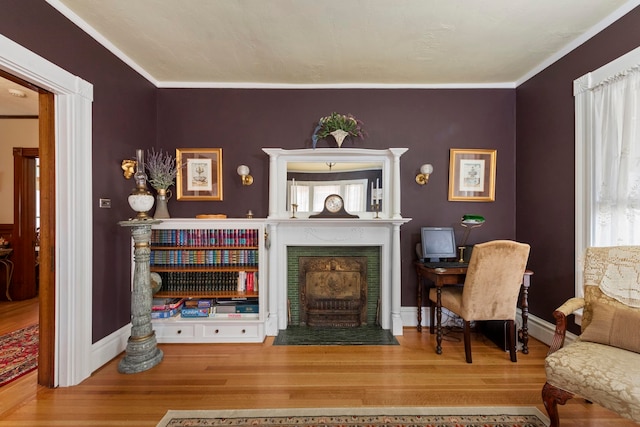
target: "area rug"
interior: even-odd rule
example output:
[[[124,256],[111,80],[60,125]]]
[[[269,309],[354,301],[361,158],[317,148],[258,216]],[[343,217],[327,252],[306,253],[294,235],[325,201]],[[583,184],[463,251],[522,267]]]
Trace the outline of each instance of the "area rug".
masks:
[[[4,385],[32,371],[37,368],[38,356],[38,325],[34,324],[22,329],[0,336],[0,386]]]
[[[405,427],[547,427],[550,421],[536,407],[442,407],[438,408],[418,407],[360,408],[265,409],[241,410],[212,410],[188,411],[170,410],[156,427],[196,427],[223,426],[246,427],[250,426],[307,427],[377,427],[382,426]]]
[[[352,328],[319,327],[297,326],[288,326],[286,330],[280,330],[274,341],[274,345],[399,345],[397,340],[390,331],[381,328],[377,326],[364,326]]]

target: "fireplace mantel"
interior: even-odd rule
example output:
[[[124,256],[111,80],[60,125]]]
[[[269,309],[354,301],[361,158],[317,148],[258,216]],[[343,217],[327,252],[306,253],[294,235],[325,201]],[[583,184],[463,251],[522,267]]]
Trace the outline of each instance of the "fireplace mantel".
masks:
[[[290,203],[287,197],[287,180],[288,168],[290,164],[311,163],[323,165],[334,164],[363,165],[374,166],[381,171],[381,193],[382,201],[378,217],[398,219],[402,218],[400,211],[401,194],[400,177],[400,157],[406,152],[408,148],[392,148],[381,150],[377,149],[339,148],[299,149],[289,150],[278,148],[263,148],[264,152],[270,156],[269,177],[269,219],[285,219],[291,217]],[[357,215],[361,218],[374,218],[374,213],[370,212],[349,212]],[[297,218],[305,218],[309,217],[309,212],[297,212]]]
[[[404,148],[391,148],[384,150],[356,149],[310,149],[288,150],[276,148],[264,148],[264,152],[270,156],[269,213],[267,220],[268,236],[269,278],[267,335],[274,335],[287,328],[288,319],[287,288],[288,261],[287,248],[291,246],[380,247],[380,323],[383,329],[388,329],[395,335],[402,335],[401,302],[401,281],[400,226],[411,220],[400,215],[401,190],[400,181],[400,156],[408,150]],[[382,206],[377,219],[370,213],[362,213],[358,219],[321,218],[310,219],[302,217],[292,218],[287,208],[287,165],[291,162],[302,162],[306,161],[339,162],[371,162],[380,164],[382,169]]]

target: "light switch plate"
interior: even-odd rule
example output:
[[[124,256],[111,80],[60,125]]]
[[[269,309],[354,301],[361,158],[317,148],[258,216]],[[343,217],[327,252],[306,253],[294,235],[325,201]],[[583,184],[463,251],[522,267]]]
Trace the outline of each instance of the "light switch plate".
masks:
[[[111,208],[111,199],[101,198],[99,200],[99,207],[102,208]]]

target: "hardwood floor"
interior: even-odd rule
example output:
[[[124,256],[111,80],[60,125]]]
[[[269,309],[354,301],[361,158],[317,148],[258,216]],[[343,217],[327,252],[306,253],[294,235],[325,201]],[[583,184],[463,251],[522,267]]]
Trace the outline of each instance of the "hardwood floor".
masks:
[[[510,363],[508,355],[482,336],[474,334],[473,350],[474,364],[465,364],[461,334],[449,334],[443,344],[443,355],[435,355],[433,338],[426,330],[421,333],[407,327],[397,346],[272,346],[272,336],[261,344],[195,344],[189,345],[161,344],[165,359],[151,370],[137,374],[125,375],[116,372],[120,356],[111,361],[78,386],[54,389],[36,386],[36,373],[32,373],[0,388],[0,426],[119,426],[154,427],[168,409],[224,409],[257,408],[379,406],[536,406],[544,412],[540,392],[545,380],[543,363],[548,346],[532,338],[529,355],[518,353],[518,363]],[[560,408],[562,427],[607,426],[633,426],[638,425],[595,405],[586,404],[582,399],[573,399]],[[33,318],[21,313],[37,308],[37,302],[10,303],[0,302],[1,332],[10,324],[14,326],[22,315],[27,323]],[[19,303],[18,309],[7,306]]]

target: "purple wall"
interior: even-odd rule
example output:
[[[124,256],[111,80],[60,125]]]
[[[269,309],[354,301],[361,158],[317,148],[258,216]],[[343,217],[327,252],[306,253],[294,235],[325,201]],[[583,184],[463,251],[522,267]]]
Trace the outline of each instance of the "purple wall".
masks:
[[[133,183],[124,179],[120,167],[121,159],[135,157],[135,147],[150,147],[155,143],[156,123],[155,118],[156,88],[42,0],[3,0],[0,16],[0,33],[10,39],[75,75],[93,84],[94,93],[92,130],[93,144],[93,212],[87,212],[93,219],[93,338],[95,342],[130,322],[130,239],[129,230],[118,226],[116,222],[130,218],[132,214],[125,197],[133,187]],[[100,197],[112,199],[112,209],[97,209]],[[58,240],[63,240],[68,236],[57,236]]]
[[[471,233],[469,243],[500,238],[515,239],[515,122],[515,90],[254,90],[206,89],[160,89],[158,97],[158,146],[164,149],[214,147],[223,147],[223,169],[224,201],[217,202],[170,201],[170,215],[177,217],[192,217],[199,213],[224,213],[231,217],[242,217],[250,208],[257,217],[266,217],[268,210],[268,156],[262,151],[262,147],[280,147],[290,149],[311,148],[311,136],[318,119],[334,111],[352,114],[363,121],[368,136],[365,140],[349,141],[342,146],[378,149],[406,146],[410,150],[401,157],[402,215],[414,219],[401,228],[402,264],[402,305],[415,305],[416,279],[412,263],[415,258],[414,246],[419,240],[420,226],[457,226],[459,241],[463,232],[458,220],[466,213],[482,214],[487,218],[487,224]],[[449,148],[497,148],[497,170],[496,201],[492,203],[447,202]],[[433,163],[434,171],[427,186],[415,184],[415,176],[422,163]],[[236,172],[238,164],[248,164],[254,177],[254,185],[243,188]],[[328,141],[320,141],[319,146],[330,146]]]
[[[261,147],[308,148],[316,119],[333,111],[353,114],[364,121],[369,137],[354,146],[365,148],[409,147],[402,159],[402,215],[414,219],[402,228],[402,305],[415,305],[414,245],[419,239],[419,228],[424,225],[454,225],[465,212],[485,215],[487,223],[472,233],[468,243],[500,238],[513,238],[533,244],[530,266],[535,272],[530,300],[531,313],[551,321],[551,311],[573,292],[573,79],[640,45],[640,9],[635,10],[583,46],[515,90],[299,90],[157,89],[52,8],[44,0],[4,0],[0,17],[0,33],[94,85],[93,124],[93,223],[94,227],[93,282],[93,337],[95,342],[129,322],[130,244],[128,233],[116,223],[133,215],[125,200],[134,183],[123,179],[119,161],[133,156],[135,148],[173,148],[223,147],[224,201],[216,202],[169,201],[171,215],[190,217],[200,213],[225,213],[232,217],[242,216],[250,208],[258,218],[267,214],[268,160]],[[490,203],[447,202],[449,148],[497,148],[496,202]],[[427,186],[418,186],[413,180],[421,163],[433,163],[435,170]],[[250,187],[242,187],[234,168],[242,162],[250,166],[256,182]],[[97,209],[98,198],[112,198],[112,209]]]
[[[575,222],[574,193],[575,178],[574,155],[575,149],[573,80],[640,46],[640,8],[636,8],[609,27],[572,52],[517,88],[517,146],[516,177],[517,185],[516,236],[520,240],[529,242],[532,246],[529,267],[535,271],[529,300],[532,314],[553,322],[552,312],[568,298],[574,295]],[[579,329],[572,326],[573,333]]]

